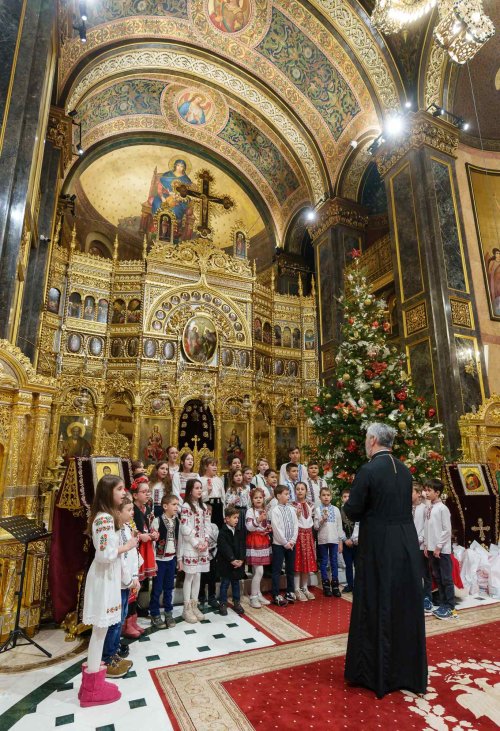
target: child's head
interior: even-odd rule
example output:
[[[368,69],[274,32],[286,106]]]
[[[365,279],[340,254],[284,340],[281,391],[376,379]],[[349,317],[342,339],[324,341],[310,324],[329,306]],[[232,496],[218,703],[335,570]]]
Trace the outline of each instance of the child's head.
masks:
[[[231,506],[226,507],[224,513],[225,519],[225,523],[229,526],[234,528],[237,526],[239,518],[239,513],[238,509],[234,506],[230,505]]]
[[[296,446],[291,446],[288,451],[289,461],[289,462],[293,462],[297,464],[300,462],[300,451],[298,447]]]
[[[294,483],[297,479],[298,481],[299,470],[298,465],[295,463],[291,462],[286,465],[286,470],[288,478],[289,479]]]
[[[177,462],[179,454],[179,452],[178,448],[174,445],[171,445],[167,447],[166,451],[166,455],[168,460],[171,465],[175,465]]]
[[[312,480],[316,480],[319,474],[319,465],[317,461],[310,461],[308,464],[307,471],[308,469],[308,475]]]
[[[344,488],[341,494],[341,499],[343,504],[345,504],[349,498],[350,492],[351,491],[347,488]]]
[[[248,466],[244,466],[242,469],[243,477],[243,484],[246,486],[250,485],[253,478],[253,472],[252,468]]]
[[[217,473],[217,460],[211,457],[207,457],[202,460],[200,464],[200,473],[199,471],[200,476],[205,476],[209,478],[215,477]]]
[[[140,506],[144,506],[149,501],[150,497],[150,490],[149,483],[146,478],[140,478],[137,480],[135,480],[131,487],[132,496],[134,503]]]
[[[277,487],[278,481],[278,475],[276,471],[274,469],[270,468],[265,471],[264,475],[266,482],[267,485],[273,488]]]
[[[192,478],[187,480],[184,501],[190,505],[190,507],[194,510],[196,504],[204,510],[204,505],[201,498],[202,492],[202,485],[201,481],[197,478]]]
[[[235,491],[242,486],[243,482],[243,473],[241,468],[237,468],[230,471],[229,476],[229,484],[231,491]]]
[[[189,473],[193,471],[194,463],[194,457],[192,453],[188,451],[184,453],[180,459],[180,468],[181,472],[185,473]]]
[[[120,525],[123,525],[129,522],[133,517],[134,508],[132,499],[127,495],[125,495],[119,508],[119,517]]]
[[[329,505],[331,502],[332,498],[331,491],[329,487],[322,487],[320,491],[320,500],[323,505]]]
[[[92,529],[92,524],[97,514],[101,512],[107,513],[113,516],[115,526],[115,530],[118,530],[120,522],[119,517],[119,508],[126,494],[125,487],[123,481],[119,476],[113,475],[103,475],[100,479],[97,484],[89,518],[88,531],[91,535]]]
[[[179,500],[177,496],[173,494],[168,495],[164,495],[161,500],[161,507],[163,512],[167,517],[171,518],[176,515],[178,510]]]
[[[132,473],[134,477],[145,472],[144,464],[142,460],[134,460],[136,461],[132,461],[131,465],[132,469]]]
[[[242,465],[241,460],[239,457],[233,457],[230,464],[230,470],[241,469]]]
[[[412,501],[413,505],[417,505],[421,502],[422,494],[422,485],[419,483],[415,481],[412,486]]]
[[[269,467],[269,465],[268,460],[264,458],[260,458],[257,462],[257,472],[260,474],[265,476],[266,469],[267,471]]]
[[[440,479],[434,478],[433,479],[429,479],[424,482],[424,487],[426,491],[427,497],[432,503],[440,499],[444,488],[443,482]]]
[[[265,497],[263,488],[256,487],[251,490],[250,494],[252,507],[257,508],[262,508],[264,504]]]
[[[279,504],[286,504],[289,500],[289,496],[290,492],[288,487],[283,485],[278,485],[275,489],[275,496]]]
[[[150,479],[150,483],[153,485],[159,482],[164,482],[169,476],[168,461],[162,460],[155,464],[151,472]]]
[[[296,483],[295,488],[297,500],[300,502],[304,502],[306,500],[307,494],[307,487],[306,483],[300,481]]]

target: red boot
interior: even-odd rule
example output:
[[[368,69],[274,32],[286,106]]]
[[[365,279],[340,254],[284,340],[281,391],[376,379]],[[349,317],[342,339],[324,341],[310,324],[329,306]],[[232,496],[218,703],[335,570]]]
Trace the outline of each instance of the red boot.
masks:
[[[88,666],[86,662],[82,664],[82,674],[87,671]],[[83,688],[83,682],[78,693],[78,698],[80,701]],[[107,667],[104,662],[100,662],[100,669],[105,668],[107,671]]]
[[[138,614],[134,614],[127,618],[130,620],[132,626],[140,635],[144,634],[145,630],[139,625],[138,624],[137,619],[138,621]]]
[[[82,687],[79,695],[81,707],[89,707],[111,703],[117,701],[121,697],[121,693],[116,685],[105,681],[106,669],[101,667],[97,673],[88,673],[88,669],[82,666]]]
[[[124,623],[121,634],[125,637],[131,639],[136,639],[141,636],[141,632],[137,629],[136,629],[133,623],[133,615],[127,617]]]

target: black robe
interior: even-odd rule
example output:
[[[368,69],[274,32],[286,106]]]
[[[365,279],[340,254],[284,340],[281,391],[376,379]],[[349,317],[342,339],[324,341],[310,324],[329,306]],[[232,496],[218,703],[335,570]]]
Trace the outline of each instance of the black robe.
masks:
[[[350,683],[372,689],[379,698],[394,690],[404,689],[423,694],[427,686],[427,667],[421,562],[417,535],[412,516],[412,478],[408,468],[387,450],[375,454],[371,461],[360,469],[353,483],[349,498],[343,509],[352,520],[360,521],[359,539],[355,568],[354,592],[345,668],[345,677]]]

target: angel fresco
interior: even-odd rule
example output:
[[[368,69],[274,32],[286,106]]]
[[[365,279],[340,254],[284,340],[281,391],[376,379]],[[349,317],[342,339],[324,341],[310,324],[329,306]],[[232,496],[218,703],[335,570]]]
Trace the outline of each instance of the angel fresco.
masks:
[[[195,126],[200,126],[206,124],[209,120],[213,104],[205,95],[188,91],[180,97],[177,108],[179,114],[184,121]]]
[[[244,29],[248,24],[250,16],[250,0],[209,0],[209,18],[213,25],[219,30],[225,33],[235,33]]]
[[[184,184],[188,186],[192,184],[192,180],[187,174],[187,164],[184,159],[180,158],[175,160],[172,168],[160,175],[154,173],[155,182],[148,201],[151,206],[151,210],[153,217],[163,204],[167,203],[169,209],[175,217],[174,236],[175,242],[191,239],[195,221],[192,203],[188,198],[183,198],[176,192],[177,184]],[[141,230],[144,230],[145,221],[141,221]]]

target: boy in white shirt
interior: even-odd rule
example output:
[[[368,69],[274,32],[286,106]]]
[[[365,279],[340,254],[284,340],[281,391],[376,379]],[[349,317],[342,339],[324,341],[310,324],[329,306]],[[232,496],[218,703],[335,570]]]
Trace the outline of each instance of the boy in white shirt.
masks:
[[[424,553],[424,537],[426,506],[422,496],[422,486],[418,483],[414,481],[412,493],[412,509],[414,524],[416,529],[421,555],[422,576],[424,597],[424,610],[426,614],[431,614],[434,608],[432,602],[432,583],[429,560]]]
[[[269,465],[268,460],[264,458],[260,458],[257,462],[257,471],[256,475],[252,478],[252,484],[257,487],[265,488],[266,484],[266,480],[265,473],[269,469]]]
[[[451,522],[450,511],[441,500],[443,485],[442,481],[438,479],[430,479],[425,482],[426,495],[430,501],[430,505],[426,510],[426,517],[424,529],[424,556],[430,557],[432,574],[438,585],[440,606],[432,612],[436,618],[447,619],[456,616],[454,587],[452,575],[451,545]]]
[[[298,472],[297,481],[305,481],[306,475],[306,467],[300,463],[300,451],[298,447],[292,446],[288,451],[289,459],[289,463],[286,462],[281,465],[279,476],[279,484],[286,484],[287,474],[287,465],[291,462],[295,463],[298,468]]]
[[[272,588],[273,602],[278,606],[284,606],[295,601],[294,584],[295,549],[298,533],[298,521],[296,509],[289,503],[289,488],[283,485],[278,485],[275,491],[277,503],[270,513],[273,538],[272,571]],[[285,562],[285,568],[287,584],[285,599],[280,595],[279,584],[283,562]]]
[[[320,493],[323,488],[328,488],[326,480],[319,476],[319,463],[316,461],[312,461],[308,463],[307,470],[308,476],[305,481],[308,487],[308,501],[315,506],[321,502],[320,497]]]
[[[338,577],[338,554],[342,553],[345,536],[340,512],[337,507],[331,504],[331,492],[329,487],[322,487],[320,494],[320,503],[314,511],[314,526],[317,531],[318,555],[324,596],[341,598]],[[328,566],[329,562],[331,571],[331,582],[328,578]]]

